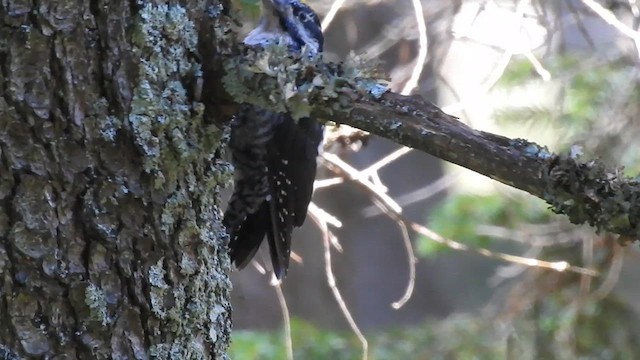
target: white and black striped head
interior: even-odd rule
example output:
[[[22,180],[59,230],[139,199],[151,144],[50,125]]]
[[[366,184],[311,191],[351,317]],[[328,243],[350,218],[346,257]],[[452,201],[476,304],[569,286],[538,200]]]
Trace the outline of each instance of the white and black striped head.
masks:
[[[250,32],[244,40],[244,44],[252,46],[265,46],[269,44],[278,43],[286,44],[294,51],[300,51],[306,44],[309,54],[316,54],[322,52],[323,48],[323,36],[319,19],[312,9],[298,0],[262,0],[262,10],[260,22],[256,28]]]

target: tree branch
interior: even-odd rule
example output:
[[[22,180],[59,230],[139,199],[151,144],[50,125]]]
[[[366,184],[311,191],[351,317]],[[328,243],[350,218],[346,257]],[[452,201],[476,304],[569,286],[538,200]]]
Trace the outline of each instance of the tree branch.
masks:
[[[243,55],[230,57],[224,66],[227,72],[224,78],[225,88],[236,102],[246,102],[281,112],[287,111],[296,118],[311,116],[349,125],[422,151],[482,174],[508,185],[525,191],[548,202],[554,212],[568,215],[573,224],[587,223],[599,229],[623,235],[625,241],[637,239],[640,231],[640,185],[636,179],[625,178],[620,170],[608,168],[598,160],[581,161],[577,154],[561,155],[550,153],[547,148],[523,139],[512,139],[482,131],[474,130],[419,96],[404,96],[388,92],[384,81],[376,79],[376,73],[369,65],[357,61],[343,64],[325,64],[320,59],[294,58],[287,54],[286,49],[275,46],[262,51],[245,49]]]

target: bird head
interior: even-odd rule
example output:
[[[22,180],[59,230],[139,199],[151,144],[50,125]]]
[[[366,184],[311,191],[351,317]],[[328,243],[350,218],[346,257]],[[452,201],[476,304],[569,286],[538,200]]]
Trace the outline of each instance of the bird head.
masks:
[[[323,44],[323,37],[319,18],[311,8],[298,0],[262,0],[261,17],[258,26],[248,34],[244,41],[245,45],[265,47],[270,44],[285,44],[293,51],[299,52],[306,46],[308,52],[313,55],[322,52]]]

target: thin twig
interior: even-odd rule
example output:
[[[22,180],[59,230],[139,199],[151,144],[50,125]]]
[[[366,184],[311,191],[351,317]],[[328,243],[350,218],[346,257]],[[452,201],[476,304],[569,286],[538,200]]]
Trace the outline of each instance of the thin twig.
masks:
[[[485,93],[495,86],[502,77],[516,50],[512,43],[511,46],[507,46],[503,54],[498,63],[488,78],[481,87],[483,92]],[[524,13],[529,0],[519,0],[515,10],[515,18],[518,20],[517,25],[513,31],[521,32],[521,30],[524,19]]]
[[[344,179],[340,177],[335,177],[333,178],[328,179],[316,180],[314,183],[314,191],[318,189],[329,187],[340,184],[344,183]]]
[[[475,230],[478,235],[490,236],[499,239],[503,239],[512,241],[540,246],[548,246],[559,243],[555,240],[550,240],[547,238],[551,235],[556,235],[567,231],[566,226],[559,222],[554,223],[536,224],[523,224],[514,229],[501,226],[486,224],[480,224],[476,226]]]
[[[409,278],[405,292],[399,301],[392,303],[393,309],[398,309],[406,303],[410,298],[415,286],[415,266],[416,260],[406,226],[404,222],[399,220],[402,208],[392,199],[385,193],[378,191],[379,187],[377,187],[367,179],[362,177],[357,170],[337,157],[328,156],[330,157],[324,158],[336,167],[341,170],[342,174],[346,174],[350,179],[362,185],[376,196],[371,200],[397,222],[404,237],[403,243],[407,254],[409,269]],[[394,216],[389,215],[389,213],[396,215]]]
[[[377,186],[371,182],[365,179],[360,179],[359,172],[353,168],[339,157],[337,155],[328,153],[324,153],[320,156],[326,161],[327,161],[329,166],[336,166],[342,169],[351,169],[352,174],[359,178],[351,177],[350,176],[350,180],[357,181],[367,187],[373,192],[377,194],[381,199],[397,213],[402,213],[402,208],[388,195],[382,192],[377,191]]]
[[[281,288],[281,284],[277,283],[274,287],[276,292],[282,315],[283,319],[284,335],[284,343],[288,360],[293,360],[293,350],[291,332],[291,328],[290,317],[288,307],[283,292]]]
[[[302,264],[303,262],[303,258],[295,252],[291,251],[290,254],[290,259],[298,264]]]
[[[593,236],[586,236],[581,243],[582,247],[582,262],[585,266],[590,268],[594,266],[594,240]],[[591,276],[581,275],[579,289],[579,295],[577,300],[580,304],[584,304],[587,299],[589,293],[591,288],[592,278]]]
[[[326,31],[326,30],[333,20],[335,16],[340,9],[344,5],[345,1],[346,0],[335,0],[332,5],[328,13],[326,14],[321,23],[321,28],[323,32]]]
[[[396,221],[396,222],[400,229],[402,236],[405,249],[407,251],[408,259],[409,280],[404,293],[402,297],[397,301],[391,304],[392,308],[399,309],[406,304],[407,301],[411,298],[413,291],[415,287],[415,281],[416,269],[415,264],[417,260],[415,256],[411,242],[410,236],[406,224],[402,221]]]
[[[531,51],[525,51],[524,54],[525,56],[533,66],[535,71],[540,76],[542,80],[546,82],[550,80],[551,80],[551,73],[547,70],[544,67]]]
[[[421,0],[411,0],[414,10],[415,17],[418,29],[418,54],[412,69],[411,74],[400,92],[403,95],[409,95],[417,86],[424,68],[428,53],[428,40],[427,31]],[[399,38],[391,41],[387,41],[389,47],[397,42]],[[400,151],[405,151],[401,155],[411,150],[409,147],[403,147]],[[367,52],[371,59],[378,56],[370,53],[370,48]],[[405,78],[405,76],[394,76],[391,78]],[[392,40],[386,37],[387,32],[383,32],[386,40]],[[394,29],[394,33],[398,33],[396,26]],[[396,67],[396,71],[401,68]]]
[[[323,226],[326,226],[329,233],[331,243],[337,251],[342,252],[344,251],[338,239],[332,232],[328,230],[328,225],[330,224],[338,228],[340,228],[342,225],[341,221],[334,216],[330,214],[316,205],[312,201],[308,208],[308,213],[311,217],[314,222],[322,229]]]
[[[331,290],[334,297],[350,327],[361,343],[362,347],[362,359],[367,360],[368,354],[368,342],[359,328],[352,316],[343,298],[339,289],[337,288],[335,278],[332,270],[331,259],[331,236],[328,228],[328,224],[316,218],[319,227],[323,234],[324,253],[325,263],[325,272],[327,279],[327,283]]]
[[[337,228],[342,228],[342,222],[335,216],[329,213],[325,210],[319,207],[314,203],[312,202],[307,209],[324,222]]]
[[[518,264],[510,263],[505,264],[497,267],[493,275],[489,278],[488,283],[491,287],[496,287],[501,284],[504,280],[512,279],[526,271],[528,267],[524,267]],[[523,257],[532,258],[536,258],[542,251],[543,247],[538,245],[534,245],[523,253]]]
[[[483,248],[477,248],[448,239],[436,233],[424,226],[408,220],[404,218],[400,212],[396,212],[393,205],[396,202],[390,203],[386,202],[387,195],[375,191],[375,186],[365,179],[360,179],[356,182],[375,196],[385,208],[387,212],[395,218],[400,219],[410,226],[414,231],[448,247],[456,250],[472,252],[480,255],[526,266],[544,268],[560,272],[568,271],[591,276],[598,276],[597,271],[572,265],[565,261],[551,262],[491,251]],[[358,171],[341,160],[330,163],[335,167],[337,173],[346,177],[350,180],[354,180],[359,176]],[[331,156],[326,160],[333,161]]]
[[[589,46],[590,49],[593,50],[595,49],[595,44],[585,26],[580,13],[575,7],[572,1],[567,1],[566,4],[568,8],[574,19],[576,25],[579,31]]]
[[[375,163],[371,165],[365,169],[361,171],[362,177],[367,177],[374,173],[379,171],[380,169],[394,161],[404,155],[411,151],[412,149],[408,147],[401,147],[390,154],[384,157]]]
[[[591,295],[594,300],[600,300],[607,296],[613,289],[616,284],[617,284],[624,261],[624,248],[616,242],[613,242],[613,249],[612,260],[611,265],[605,279],[602,283]]]
[[[251,262],[252,266],[262,275],[266,275],[267,272],[265,268],[254,258]]]
[[[479,91],[475,92],[472,97],[466,96],[455,103],[447,105],[442,108],[446,113],[455,112],[464,110],[470,104],[477,101],[478,97],[489,92],[498,82],[502,77],[517,50],[522,50],[515,48],[515,45],[510,44],[504,47],[503,52],[492,71],[483,83],[479,87]],[[516,6],[514,16],[517,20],[516,25],[512,31],[520,32],[523,25],[525,11],[530,0],[519,0]],[[535,67],[536,63],[532,63]]]
[[[503,253],[493,252],[487,249],[481,248],[476,248],[444,237],[434,232],[423,225],[412,223],[411,226],[413,230],[427,237],[452,249],[471,252],[487,257],[532,267],[536,267],[548,269],[560,272],[565,272],[567,271],[590,276],[599,276],[598,271],[590,269],[574,266],[565,261],[560,261],[552,262],[512,255]]]
[[[619,20],[617,18],[612,12],[605,8],[594,0],[581,0],[583,4],[600,17],[605,22],[613,27],[621,33],[627,36],[632,39],[635,43],[638,50],[640,53],[640,32],[634,30],[623,23]]]
[[[426,200],[439,193],[449,188],[454,182],[458,176],[462,173],[458,171],[454,171],[423,187],[405,194],[396,197],[395,199],[398,204],[403,207],[422,201]],[[377,207],[372,205],[363,209],[361,214],[365,217],[372,217],[384,213]]]
[[[409,95],[413,89],[417,86],[419,80],[427,57],[428,47],[428,40],[422,5],[420,0],[411,0],[413,5],[415,15],[419,34],[419,50],[415,65],[410,78],[405,85],[400,93],[403,95]]]

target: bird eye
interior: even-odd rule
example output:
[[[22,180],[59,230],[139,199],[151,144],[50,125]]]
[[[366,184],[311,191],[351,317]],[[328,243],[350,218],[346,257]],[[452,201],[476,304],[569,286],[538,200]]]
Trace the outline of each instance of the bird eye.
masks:
[[[302,22],[308,22],[312,19],[311,18],[310,14],[306,12],[301,12],[303,13],[300,13],[299,17]]]

